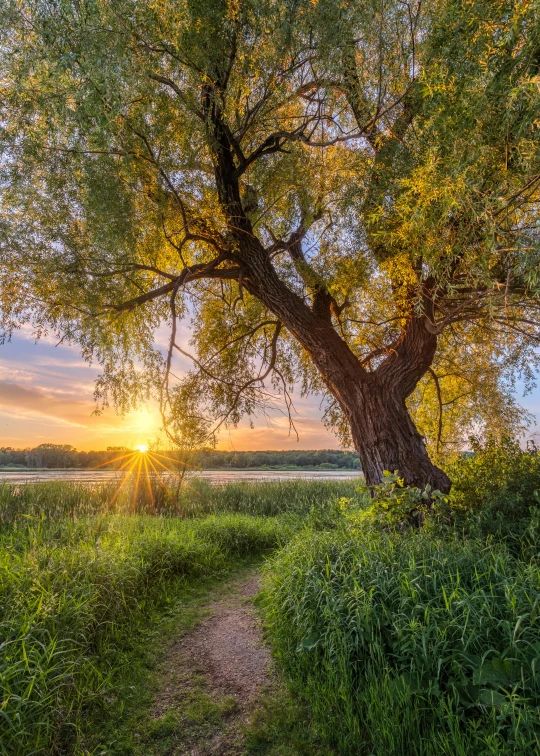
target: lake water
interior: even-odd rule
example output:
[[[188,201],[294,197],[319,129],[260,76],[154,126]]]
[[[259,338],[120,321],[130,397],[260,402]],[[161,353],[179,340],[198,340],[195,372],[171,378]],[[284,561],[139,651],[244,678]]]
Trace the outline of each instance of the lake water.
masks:
[[[221,484],[238,481],[249,481],[256,482],[267,481],[306,480],[343,481],[361,478],[362,472],[351,470],[298,471],[279,471],[255,470],[245,471],[234,469],[235,470],[195,471],[188,473],[188,477],[194,477],[207,480],[213,484]],[[126,473],[114,471],[92,470],[42,470],[37,471],[0,471],[0,482],[21,483],[41,481],[62,481],[92,483],[104,483],[122,480]]]

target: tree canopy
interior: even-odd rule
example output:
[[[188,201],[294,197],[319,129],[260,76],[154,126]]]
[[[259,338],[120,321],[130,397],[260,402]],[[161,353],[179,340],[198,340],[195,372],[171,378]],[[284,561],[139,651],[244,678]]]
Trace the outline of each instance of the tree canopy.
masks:
[[[352,3],[341,0],[163,0],[153,3],[124,0],[6,0],[0,18],[6,34],[1,46],[1,130],[0,307],[6,332],[29,320],[39,334],[51,328],[81,346],[84,355],[104,366],[96,397],[124,409],[150,394],[157,394],[170,435],[203,443],[217,428],[269,407],[279,394],[292,420],[292,387],[326,393],[328,422],[355,445],[369,481],[375,481],[384,467],[407,468],[409,457],[418,459],[404,477],[410,482],[447,483],[423,458],[421,439],[405,409],[405,402],[435,455],[462,442],[464,428],[515,431],[524,418],[509,391],[518,375],[532,382],[539,339],[540,247],[538,233],[540,189],[540,4],[533,0],[374,0]],[[186,376],[175,375],[175,358],[187,354],[193,366]],[[189,347],[177,335],[181,317],[191,322]],[[168,323],[167,349],[159,349],[156,332]]]

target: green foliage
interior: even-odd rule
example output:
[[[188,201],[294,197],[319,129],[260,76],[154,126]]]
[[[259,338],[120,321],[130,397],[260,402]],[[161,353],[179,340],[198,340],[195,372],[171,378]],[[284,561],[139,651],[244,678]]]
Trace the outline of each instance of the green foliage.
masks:
[[[276,556],[267,568],[265,613],[275,652],[297,691],[309,701],[322,734],[342,755],[360,753],[417,755],[530,754],[540,749],[538,706],[540,699],[538,668],[540,638],[537,594],[540,583],[538,564],[517,561],[503,546],[489,546],[482,542],[435,538],[425,533],[386,534],[370,529],[352,536],[344,530],[298,537]]]
[[[512,438],[504,437],[500,440],[490,439],[484,444],[472,438],[474,451],[461,456],[445,468],[453,481],[450,495],[444,495],[428,486],[424,490],[404,485],[398,474],[385,471],[380,485],[370,486],[361,485],[357,490],[361,501],[343,498],[342,507],[349,524],[359,527],[374,525],[388,529],[401,529],[405,526],[424,524],[430,528],[439,524],[452,527],[458,532],[482,538],[490,536],[509,540],[517,549],[536,549],[540,520],[540,453],[532,441],[525,450]]]
[[[317,468],[330,470],[335,469],[360,469],[357,452],[333,449],[331,450],[295,450],[243,452],[230,452],[211,449],[202,449],[189,452],[173,449],[166,452],[169,466],[182,468],[182,462],[186,463],[189,469],[246,469]],[[108,447],[106,451],[77,451],[71,447],[67,448],[48,444],[31,449],[0,448],[0,466],[21,466],[50,468],[67,467],[110,469],[116,469],[126,460],[120,452],[131,452],[125,447]]]
[[[358,524],[376,524],[386,527],[401,527],[409,525],[417,527],[423,524],[426,515],[432,507],[439,508],[445,498],[438,490],[433,490],[429,484],[422,490],[416,487],[405,486],[403,480],[397,472],[384,471],[381,484],[373,486],[359,486],[358,491],[364,499],[364,505],[356,517]]]
[[[146,2],[96,0],[83,6],[71,0],[6,0],[0,8],[2,89],[1,103],[0,322],[7,333],[29,322],[37,336],[57,331],[103,367],[96,394],[101,407],[110,401],[124,410],[154,394],[180,441],[212,439],[214,430],[268,407],[279,393],[290,412],[292,386],[327,393],[329,423],[348,436],[347,416],[327,392],[331,373],[321,376],[313,364],[311,340],[320,310],[333,332],[317,365],[338,365],[337,334],[367,371],[375,371],[431,297],[441,351],[434,361],[442,396],[427,378],[409,404],[437,454],[471,426],[514,433],[525,418],[508,391],[518,373],[529,379],[537,358],[539,273],[538,219],[540,172],[538,0],[429,0],[425,2],[319,0],[209,0]],[[175,370],[177,319],[191,319],[191,370],[178,381]],[[171,329],[168,359],[157,345],[156,332],[166,321]]]
[[[474,453],[455,462],[450,468],[453,484],[449,498],[450,512],[457,527],[481,536],[490,535],[510,538],[522,546],[538,538],[540,519],[540,454],[533,444],[526,450],[521,449],[519,444],[508,438],[498,442],[491,440],[484,445],[475,442]]]

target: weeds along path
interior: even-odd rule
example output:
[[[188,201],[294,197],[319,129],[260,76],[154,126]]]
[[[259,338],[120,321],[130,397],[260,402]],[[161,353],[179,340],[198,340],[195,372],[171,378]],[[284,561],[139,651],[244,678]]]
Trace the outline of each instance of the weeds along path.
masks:
[[[160,670],[159,685],[150,714],[150,719],[140,740],[140,753],[200,756],[223,756],[243,753],[243,730],[271,681],[271,656],[263,641],[261,628],[252,600],[259,590],[259,573],[252,570],[229,581],[215,592],[209,603],[206,616],[198,626],[187,635],[174,641],[167,650]]]

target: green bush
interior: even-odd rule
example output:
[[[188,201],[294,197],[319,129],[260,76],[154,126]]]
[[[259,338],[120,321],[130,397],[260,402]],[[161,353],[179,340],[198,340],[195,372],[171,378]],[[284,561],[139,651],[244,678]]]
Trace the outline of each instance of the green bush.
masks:
[[[356,492],[360,495],[356,500],[343,500],[343,510],[349,510],[347,514],[349,521],[370,526],[376,525],[385,529],[396,529],[403,530],[410,527],[418,528],[424,524],[426,516],[431,512],[435,510],[439,512],[447,509],[446,497],[439,490],[433,490],[429,484],[423,489],[412,486],[405,486],[403,481],[398,472],[391,473],[385,470],[380,484],[371,486],[360,485]]]
[[[298,691],[308,698],[322,732],[341,754],[396,754],[425,756],[439,754],[531,754],[540,750],[540,606],[539,602],[540,576],[537,566],[514,559],[503,544],[491,547],[479,541],[435,538],[426,533],[386,534],[367,529],[353,536],[339,530],[296,538],[275,557],[267,570],[265,610],[268,627],[276,653]]]
[[[516,442],[505,438],[501,442],[489,441],[483,446],[475,444],[474,454],[456,461],[448,471],[453,483],[449,499],[450,512],[458,529],[480,536],[491,535],[508,538],[518,545],[538,543],[537,534],[540,527],[540,455],[534,445],[523,451]]]

